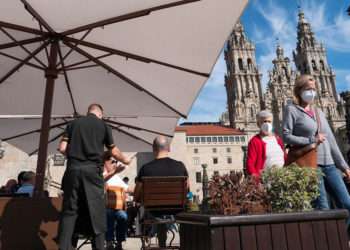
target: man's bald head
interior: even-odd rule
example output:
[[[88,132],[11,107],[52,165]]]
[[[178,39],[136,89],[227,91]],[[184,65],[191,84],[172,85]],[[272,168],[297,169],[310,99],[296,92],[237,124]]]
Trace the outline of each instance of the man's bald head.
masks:
[[[169,140],[166,137],[162,136],[158,136],[154,139],[153,144],[153,151],[156,155],[157,154],[161,152],[166,153],[164,152],[168,153],[170,150]]]

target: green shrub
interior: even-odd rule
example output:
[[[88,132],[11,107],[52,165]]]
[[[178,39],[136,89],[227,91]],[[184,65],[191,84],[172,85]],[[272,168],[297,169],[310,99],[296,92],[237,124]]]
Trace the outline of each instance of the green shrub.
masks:
[[[319,170],[311,168],[303,168],[294,164],[283,168],[274,167],[264,170],[262,177],[262,181],[265,187],[270,200],[273,212],[283,212],[304,211],[312,210],[312,203],[319,195],[319,176],[321,173]]]

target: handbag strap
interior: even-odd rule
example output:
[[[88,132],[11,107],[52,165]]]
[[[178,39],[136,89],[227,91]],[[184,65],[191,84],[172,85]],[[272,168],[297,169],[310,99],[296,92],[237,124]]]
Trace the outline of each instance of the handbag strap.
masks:
[[[317,107],[314,109],[316,118],[317,126],[317,130],[316,135],[320,133],[321,129],[321,125],[319,113]]]

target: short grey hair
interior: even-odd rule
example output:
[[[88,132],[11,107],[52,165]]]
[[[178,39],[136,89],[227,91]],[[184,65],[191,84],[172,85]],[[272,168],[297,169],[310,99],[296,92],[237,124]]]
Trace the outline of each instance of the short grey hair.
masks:
[[[153,144],[153,151],[156,152],[165,151],[169,151],[170,147],[170,144],[168,139],[164,136],[158,136],[154,139]]]
[[[272,117],[273,117],[272,113],[270,111],[266,110],[263,110],[259,112],[256,116],[256,118],[258,121],[265,118]]]

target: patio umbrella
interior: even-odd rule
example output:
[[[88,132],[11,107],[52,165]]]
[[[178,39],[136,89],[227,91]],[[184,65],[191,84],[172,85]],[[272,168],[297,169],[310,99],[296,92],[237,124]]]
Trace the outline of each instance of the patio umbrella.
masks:
[[[42,191],[48,142],[58,135],[60,126],[52,127],[61,120],[53,121],[52,116],[65,120],[84,114],[88,105],[93,102],[98,102],[104,107],[106,115],[125,137],[136,132],[141,139],[149,129],[156,133],[171,134],[179,117],[186,117],[195,98],[208,77],[226,39],[230,33],[247,0],[107,0],[102,1],[84,0],[2,0],[0,6],[0,115],[8,121],[1,120],[0,138],[9,138],[9,134],[2,134],[5,126],[10,126],[14,129],[23,125],[17,125],[24,121],[18,117],[26,118],[27,128],[34,130],[40,126],[40,139],[38,157],[36,191]],[[41,118],[27,120],[33,115]],[[130,134],[122,133],[128,127]],[[30,132],[22,130],[17,134]]]

